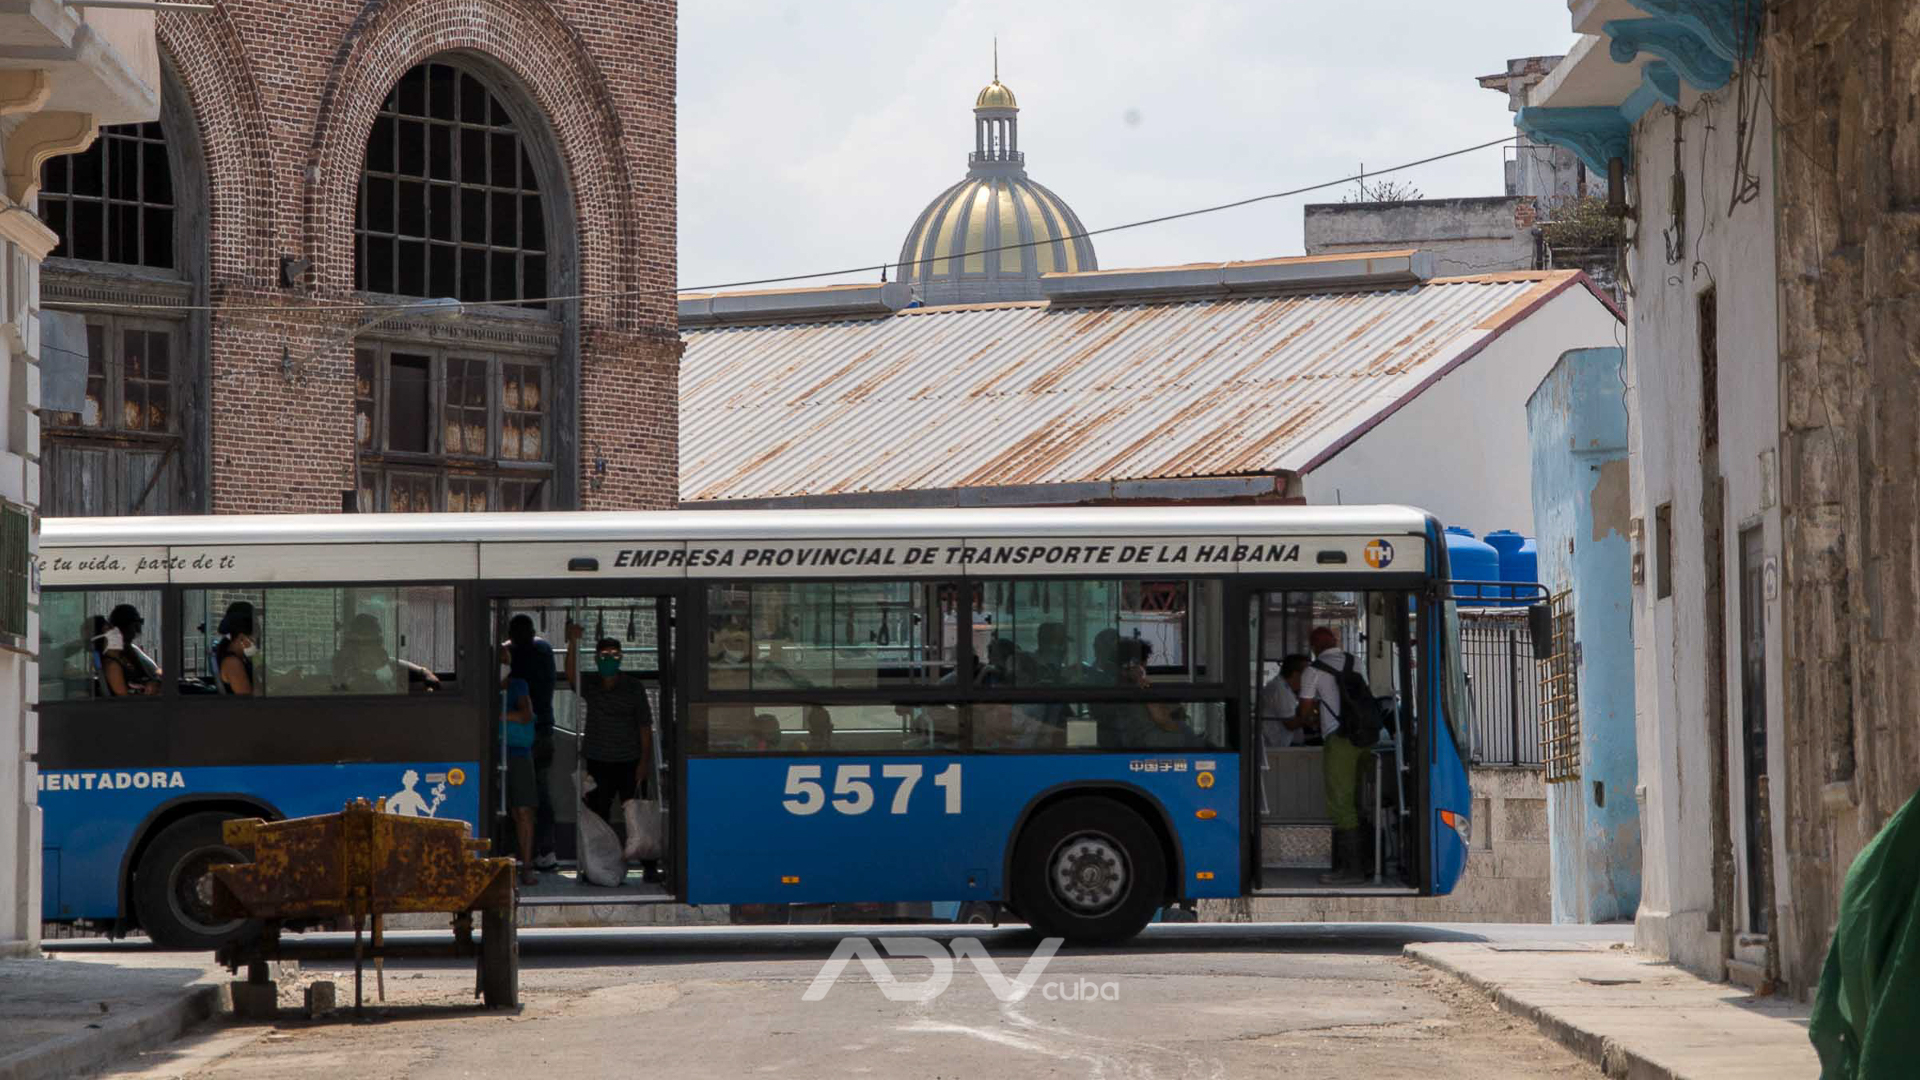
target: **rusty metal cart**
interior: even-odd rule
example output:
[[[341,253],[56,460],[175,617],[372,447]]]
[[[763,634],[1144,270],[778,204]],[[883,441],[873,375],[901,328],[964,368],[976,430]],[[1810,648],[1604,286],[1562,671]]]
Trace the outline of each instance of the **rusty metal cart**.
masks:
[[[470,839],[466,823],[389,814],[361,799],[350,803],[339,813],[269,822],[257,818],[227,821],[223,839],[252,860],[211,868],[213,908],[226,917],[262,920],[259,935],[222,946],[215,955],[231,972],[247,965],[252,981],[265,981],[266,963],[276,960],[354,960],[356,1010],[362,1007],[362,970],[367,959],[477,957],[477,992],[488,1008],[513,1008],[518,1002],[515,865],[512,859],[479,857],[486,843]],[[383,937],[383,916],[409,913],[451,913],[454,940],[390,942]],[[286,924],[350,919],[355,932],[352,947],[286,940],[281,933]],[[481,915],[481,935],[477,946],[473,936],[473,913]]]

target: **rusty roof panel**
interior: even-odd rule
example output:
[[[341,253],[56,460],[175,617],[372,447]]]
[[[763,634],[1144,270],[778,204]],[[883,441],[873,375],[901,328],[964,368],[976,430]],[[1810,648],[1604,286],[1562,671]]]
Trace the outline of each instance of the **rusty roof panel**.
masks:
[[[1242,475],[1296,471],[1481,342],[1572,272],[1438,280],[1387,290],[1149,300],[1094,307],[1031,303],[909,309],[888,317],[691,329],[681,369],[681,499],[692,502],[949,488]]]

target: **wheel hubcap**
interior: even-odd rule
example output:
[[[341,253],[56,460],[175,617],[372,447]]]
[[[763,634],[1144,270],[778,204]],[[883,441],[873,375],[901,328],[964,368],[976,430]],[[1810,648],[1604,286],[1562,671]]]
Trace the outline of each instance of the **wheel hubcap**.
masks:
[[[1111,909],[1126,895],[1130,881],[1128,861],[1122,848],[1106,835],[1089,833],[1075,836],[1064,841],[1056,848],[1051,864],[1050,880],[1059,898],[1079,913],[1096,914]]]
[[[223,846],[196,849],[176,863],[168,892],[175,917],[202,934],[218,934],[240,926],[245,920],[219,918],[213,911],[213,880],[209,869],[215,865],[242,861],[238,852]]]

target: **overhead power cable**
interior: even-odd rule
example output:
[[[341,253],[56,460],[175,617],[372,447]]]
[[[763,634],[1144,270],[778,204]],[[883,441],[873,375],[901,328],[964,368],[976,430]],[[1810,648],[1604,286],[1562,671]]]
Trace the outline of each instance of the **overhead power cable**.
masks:
[[[1228,202],[1045,239],[1017,242],[944,254],[939,259],[958,259],[1098,236],[1226,211],[1264,202],[1296,196],[1430,164],[1514,141],[1517,136],[1510,134],[1500,138],[1402,163],[1282,191],[1266,193]],[[418,302],[303,303],[291,297],[287,303],[252,305],[127,304],[82,302],[60,304],[65,309],[143,310],[294,315],[321,311],[400,312]],[[874,264],[804,273],[677,288],[678,293],[707,292],[896,270],[905,265],[919,266],[936,260],[931,258]],[[484,306],[525,306],[623,298],[654,294],[654,289],[626,289],[475,303]]]

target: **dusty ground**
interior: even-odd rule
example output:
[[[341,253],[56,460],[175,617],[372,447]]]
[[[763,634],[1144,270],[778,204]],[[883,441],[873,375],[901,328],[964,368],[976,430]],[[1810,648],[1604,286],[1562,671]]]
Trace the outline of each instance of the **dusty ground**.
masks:
[[[801,1000],[838,940],[838,931],[802,937],[709,937],[691,946],[655,931],[571,941],[523,935],[522,1008],[516,1013],[486,1013],[472,1005],[473,972],[465,966],[388,966],[386,1000],[358,1024],[348,1014],[258,1026],[228,1021],[112,1075],[210,1078],[351,1077],[369,1080],[450,1077],[733,1077],[759,1074],[940,1077],[1075,1076],[1106,1078],[1279,1076],[1303,1078],[1598,1078],[1598,1072],[1450,979],[1401,959],[1393,941],[1251,934],[1244,940],[1158,941],[1056,956],[1024,1000],[1002,1003],[967,961],[959,961],[946,992],[927,1003],[890,1001],[856,961],[820,1002]],[[1011,978],[1030,957],[1033,941],[1008,931],[984,936],[998,967]],[[351,973],[308,969],[282,985],[283,1001],[297,1002],[300,983],[328,977],[351,1003]],[[891,961],[902,985],[928,976],[933,964],[922,959]],[[1092,1000],[1058,1000],[1090,985]]]

